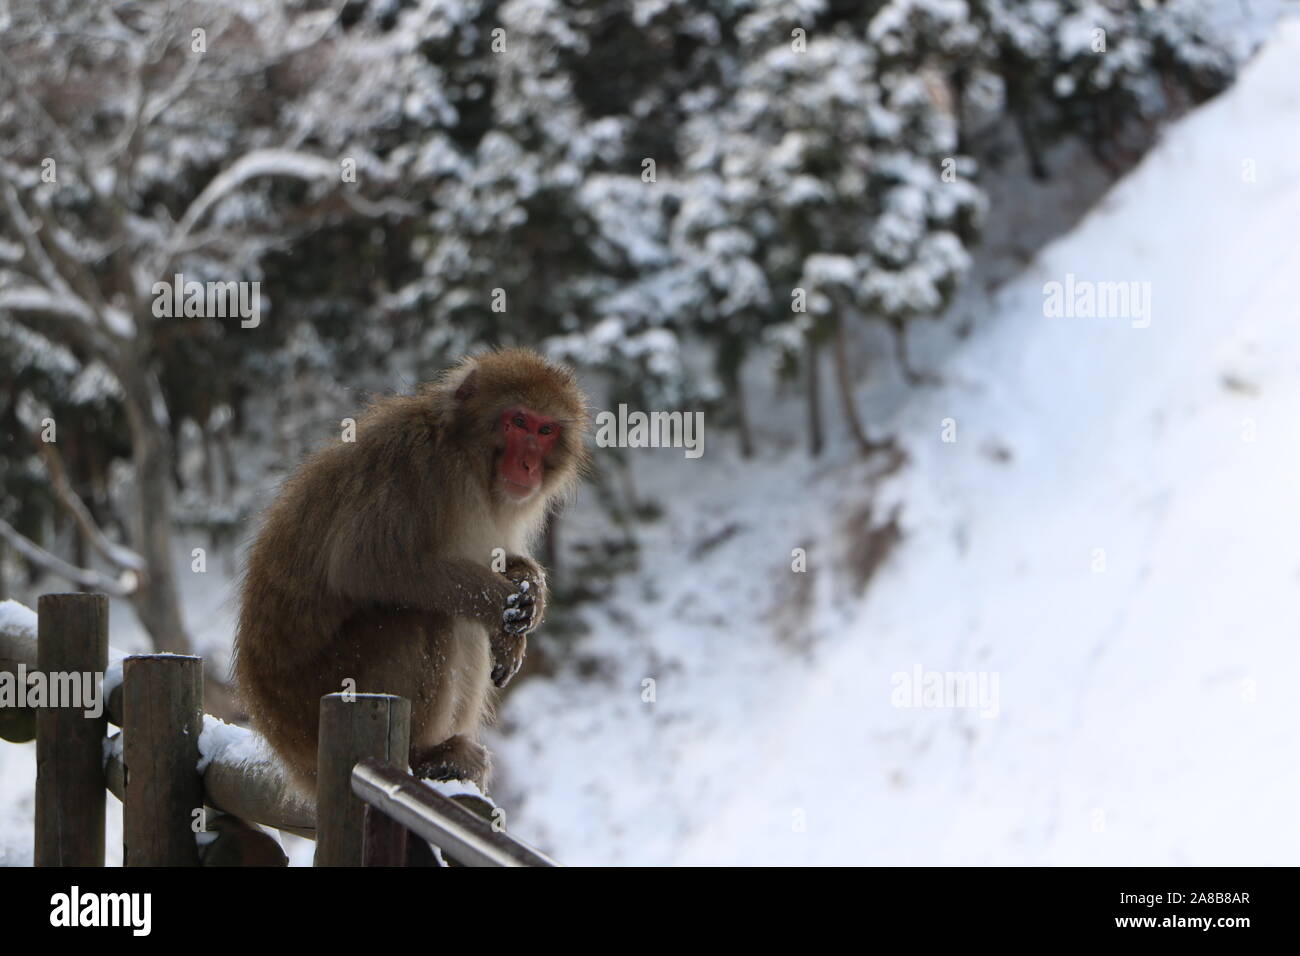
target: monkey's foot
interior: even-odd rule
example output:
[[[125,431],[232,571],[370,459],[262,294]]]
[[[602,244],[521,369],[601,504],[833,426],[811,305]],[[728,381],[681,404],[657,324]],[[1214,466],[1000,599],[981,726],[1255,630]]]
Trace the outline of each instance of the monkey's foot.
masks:
[[[491,762],[489,753],[483,746],[460,735],[455,735],[437,745],[412,751],[410,758],[411,771],[418,777],[437,781],[452,780],[468,780],[474,782],[481,790],[486,791],[486,781],[490,771]]]

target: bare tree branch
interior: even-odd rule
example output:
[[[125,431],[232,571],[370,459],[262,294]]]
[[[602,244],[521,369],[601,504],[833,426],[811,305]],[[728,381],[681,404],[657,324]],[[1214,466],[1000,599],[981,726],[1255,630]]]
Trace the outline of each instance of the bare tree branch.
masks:
[[[245,155],[215,177],[190,205],[182,216],[163,250],[153,271],[157,275],[165,275],[178,251],[186,244],[189,234],[208,212],[221,200],[252,179],[268,176],[287,176],[307,180],[328,180],[341,181],[340,169],[337,163],[306,153],[277,149],[257,149]]]
[[[120,366],[116,344],[105,337],[94,321],[93,313],[84,312],[84,304],[77,300],[62,298],[42,286],[28,285],[23,287],[0,288],[0,311],[8,311],[18,315],[39,316],[50,319],[71,339],[90,353],[105,360],[115,370]],[[24,325],[52,340],[59,340],[46,330],[28,320],[20,318]]]
[[[5,207],[31,261],[36,278],[54,293],[76,301],[78,311],[88,316],[93,315],[93,310],[88,302],[74,291],[58,270],[37,237],[38,229],[27,214],[8,175],[0,168],[3,177],[0,181],[0,193],[3,197]]]
[[[22,240],[38,279],[53,293],[73,301],[77,310],[94,322],[111,339],[130,336],[134,331],[130,320],[104,304],[95,278],[84,265],[68,255],[56,244],[42,237],[50,232],[33,221],[22,204],[6,165],[0,165],[0,190],[7,212]]]
[[[142,136],[167,109],[190,90],[204,60],[202,55],[189,55],[184,64],[165,89],[151,94],[144,82],[145,68],[162,62],[178,33],[177,28],[180,18],[177,11],[169,9],[164,25],[149,38],[147,52],[142,53],[134,46],[129,46],[128,55],[132,56],[132,109],[124,129],[106,154],[106,162],[118,165],[123,174],[123,181],[133,168]],[[223,33],[229,25],[229,14],[218,18],[207,27],[214,37]]]
[[[89,569],[78,568],[42,548],[20,533],[4,520],[0,518],[0,534],[16,551],[48,571],[78,586],[100,591],[118,597],[129,597],[136,589],[138,577],[134,571],[125,571],[120,578],[113,578]]]
[[[7,56],[0,52],[0,75],[5,75],[17,99],[21,101],[49,131],[56,141],[56,144],[80,171],[85,182],[93,189],[93,178],[89,174],[89,169],[82,154],[74,145],[64,129],[45,108],[27,89],[25,78],[21,76]]]
[[[11,310],[17,312],[31,312],[44,313],[75,321],[88,327],[88,323],[94,318],[80,299],[61,297],[45,287],[32,284],[23,286],[0,289],[0,310]]]
[[[93,518],[85,504],[72,488],[61,460],[53,443],[37,441],[37,448],[48,470],[54,490],[71,515],[88,543],[103,557],[118,569],[140,572],[145,571],[145,562],[136,552],[109,539]]]

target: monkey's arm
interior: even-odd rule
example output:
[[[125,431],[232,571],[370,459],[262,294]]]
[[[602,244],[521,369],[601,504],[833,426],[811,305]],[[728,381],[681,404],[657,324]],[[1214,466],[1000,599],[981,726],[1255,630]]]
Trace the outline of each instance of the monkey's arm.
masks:
[[[428,523],[411,518],[430,505],[410,501],[397,481],[362,499],[361,506],[334,516],[325,538],[324,569],[328,590],[347,601],[413,607],[474,619],[493,631],[501,629],[508,596],[518,592],[518,585],[480,563],[439,553],[441,542],[428,539]]]
[[[469,559],[441,558],[411,554],[400,560],[363,560],[357,555],[353,561],[345,553],[335,552],[329,566],[329,588],[343,598],[361,603],[376,603],[420,608],[472,619],[493,630],[501,629],[509,597],[518,591],[514,582]]]
[[[501,629],[519,615],[512,613],[515,604],[520,598],[518,584],[482,565],[466,559],[440,559],[426,563],[427,580],[423,588],[435,608],[447,611],[456,616],[472,619],[486,626],[490,633]]]
[[[540,620],[539,608],[544,605],[544,590],[533,591],[529,577],[516,581],[466,559],[437,559],[413,564],[417,571],[414,577],[408,567],[397,573],[367,579],[341,569],[331,573],[331,588],[345,598],[356,601],[420,607],[474,620],[486,629],[493,661],[492,680],[497,687],[504,687],[521,667],[526,648],[526,635]]]
[[[429,533],[438,523],[421,519],[438,499],[435,491],[421,485],[417,475],[400,476],[366,494],[357,494],[352,508],[331,514],[322,557],[327,589],[344,602],[412,607],[476,621],[486,629],[495,666],[491,678],[500,687],[509,681],[522,662],[526,634],[540,621],[540,610],[544,603],[544,575],[531,559],[515,557],[507,561],[507,574],[500,574],[473,560],[440,553],[453,544]],[[378,465],[363,470],[375,474],[383,469]]]

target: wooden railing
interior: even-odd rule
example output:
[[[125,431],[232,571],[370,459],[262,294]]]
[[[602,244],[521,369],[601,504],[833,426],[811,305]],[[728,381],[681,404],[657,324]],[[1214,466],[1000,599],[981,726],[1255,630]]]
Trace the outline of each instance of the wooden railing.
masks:
[[[202,713],[202,658],[168,654],[126,656],[108,648],[108,601],[105,595],[79,593],[42,595],[36,615],[11,601],[0,605],[0,674],[11,675],[10,688],[38,673],[67,691],[101,678],[102,713],[87,717],[87,700],[50,702],[59,706],[0,707],[0,735],[12,741],[36,740],[34,863],[39,866],[104,865],[106,790],[123,800],[123,863],[127,866],[224,865],[286,865],[285,853],[265,826],[316,839],[316,866],[404,866],[437,861],[424,844],[439,848],[449,862],[471,866],[555,866],[554,861],[504,831],[500,810],[483,797],[445,795],[407,772],[410,703],[401,697],[379,694],[332,694],[322,697],[316,799],[301,793],[259,735]]]

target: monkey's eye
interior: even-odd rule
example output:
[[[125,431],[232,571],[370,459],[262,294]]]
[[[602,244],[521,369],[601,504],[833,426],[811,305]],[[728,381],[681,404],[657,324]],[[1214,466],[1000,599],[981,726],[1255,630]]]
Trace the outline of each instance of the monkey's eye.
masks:
[[[522,416],[516,416],[513,420],[512,424],[519,428],[525,428],[526,423]]]
[[[539,434],[544,435],[550,435],[554,429],[552,425],[543,425],[539,430]]]

